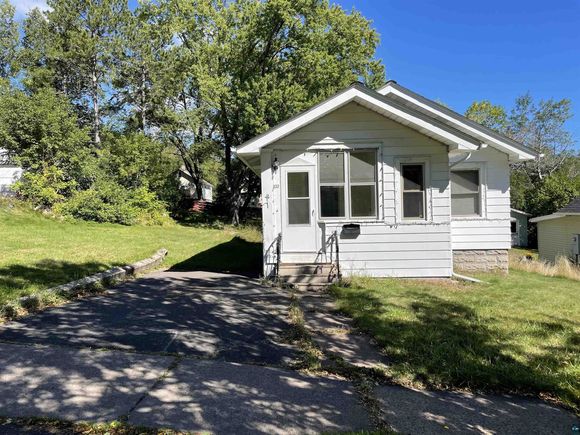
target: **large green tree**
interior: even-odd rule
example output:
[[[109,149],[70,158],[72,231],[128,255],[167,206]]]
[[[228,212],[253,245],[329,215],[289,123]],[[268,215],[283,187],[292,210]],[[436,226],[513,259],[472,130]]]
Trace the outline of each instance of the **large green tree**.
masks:
[[[574,142],[571,135],[566,128],[566,122],[572,117],[571,102],[567,99],[556,100],[552,99],[535,101],[529,93],[515,99],[513,107],[508,111],[501,106],[492,104],[488,101],[475,102],[466,110],[466,116],[515,140],[522,143],[538,153],[540,157],[532,161],[511,164],[511,194],[512,206],[525,210],[535,215],[550,214],[580,194],[580,165],[574,149]]]
[[[15,64],[17,59],[19,44],[19,33],[18,24],[14,19],[15,9],[8,0],[0,0],[0,77],[5,79],[13,75],[17,69]]]
[[[309,107],[356,80],[364,81],[368,86],[377,87],[384,82],[383,65],[374,58],[379,39],[369,22],[356,11],[349,13],[325,0],[272,0],[268,1],[244,0],[233,2],[214,0],[164,0],[159,2],[160,16],[168,17],[167,26],[175,37],[167,57],[171,73],[165,76],[168,108],[162,127],[174,140],[194,178],[199,177],[202,170],[199,161],[212,157],[219,148],[224,164],[224,186],[222,199],[229,205],[234,222],[238,222],[240,215],[258,190],[259,181],[235,156],[236,147],[257,134]]]
[[[48,0],[49,9],[42,11],[35,9],[29,14],[24,25],[24,48],[22,57],[27,73],[25,83],[32,92],[47,85],[68,96],[77,105],[80,114],[85,116],[91,127],[93,143],[97,148],[101,144],[102,102],[107,99],[107,90],[110,86],[115,41],[121,25],[128,11],[126,0]]]

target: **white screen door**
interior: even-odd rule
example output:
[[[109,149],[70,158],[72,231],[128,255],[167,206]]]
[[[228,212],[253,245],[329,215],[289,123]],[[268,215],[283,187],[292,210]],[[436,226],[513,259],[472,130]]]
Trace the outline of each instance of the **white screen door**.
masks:
[[[295,253],[316,254],[317,248],[316,227],[314,207],[316,202],[314,198],[314,167],[290,167],[282,169],[283,200],[282,209],[282,253]],[[304,260],[311,261],[312,255],[305,255]]]

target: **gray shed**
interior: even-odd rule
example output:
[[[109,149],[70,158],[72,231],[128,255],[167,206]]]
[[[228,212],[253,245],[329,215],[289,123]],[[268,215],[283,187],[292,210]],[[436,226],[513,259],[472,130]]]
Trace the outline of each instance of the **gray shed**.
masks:
[[[528,247],[528,218],[531,217],[531,214],[512,208],[510,212],[511,232],[511,247]]]
[[[538,231],[538,247],[540,258],[553,262],[560,256],[566,257],[578,264],[580,259],[580,197],[578,197],[566,206],[552,214],[531,219],[530,222],[537,223]]]

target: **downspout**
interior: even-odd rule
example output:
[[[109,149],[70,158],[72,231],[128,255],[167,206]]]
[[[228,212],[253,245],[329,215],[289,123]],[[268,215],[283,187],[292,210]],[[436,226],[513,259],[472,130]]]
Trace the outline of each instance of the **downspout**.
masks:
[[[472,154],[472,152],[467,152],[461,159],[449,165],[449,168],[452,168],[457,165],[464,162],[470,158]]]

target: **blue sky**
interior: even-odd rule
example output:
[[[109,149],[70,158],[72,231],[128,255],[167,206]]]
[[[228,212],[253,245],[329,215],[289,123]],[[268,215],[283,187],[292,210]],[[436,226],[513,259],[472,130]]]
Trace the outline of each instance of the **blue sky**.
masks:
[[[527,1],[519,0],[490,0],[482,1],[454,0],[330,0],[349,10],[354,7],[370,20],[381,36],[381,44],[377,53],[386,66],[388,77],[425,96],[445,103],[462,114],[472,101],[486,99],[509,108],[516,97],[529,91],[536,98],[570,98],[576,115],[567,125],[580,149],[580,0]],[[45,0],[12,0],[21,16],[34,6],[44,6]]]
[[[475,100],[487,99],[510,108],[516,97],[529,91],[536,98],[568,98],[572,100],[574,116],[567,125],[579,147],[580,137],[580,0],[531,1],[511,0],[462,1],[452,0],[333,0],[349,11],[353,6],[371,21],[382,37],[378,55],[385,64],[389,78],[429,98],[442,101],[461,114]]]

